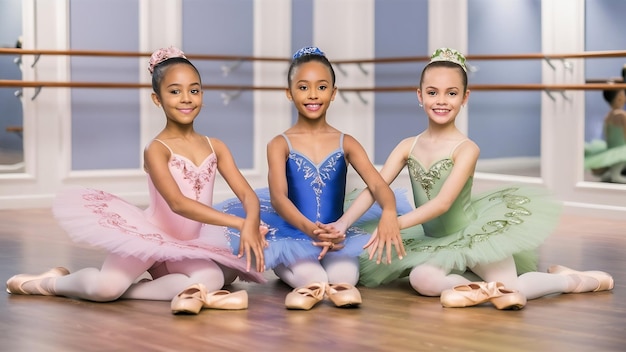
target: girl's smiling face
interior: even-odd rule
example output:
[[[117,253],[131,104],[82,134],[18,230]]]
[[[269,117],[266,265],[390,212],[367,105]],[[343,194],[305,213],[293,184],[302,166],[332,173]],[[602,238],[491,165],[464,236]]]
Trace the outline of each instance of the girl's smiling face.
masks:
[[[181,124],[187,124],[192,123],[199,113],[202,106],[202,97],[203,93],[201,87],[200,78],[195,70],[192,66],[180,63],[167,68],[160,85],[160,95],[153,94],[153,99],[156,104],[162,104],[163,109],[169,121]]]
[[[336,92],[336,87],[334,87],[330,70],[322,63],[315,61],[309,61],[297,67],[292,77],[291,84],[286,93],[288,98],[293,102],[297,109],[299,117],[310,119],[316,119],[325,116],[326,112],[330,105],[330,102],[334,100]]]
[[[462,76],[459,68],[449,67],[430,67],[424,71],[420,88],[417,91],[418,99],[423,106],[426,113],[430,121],[439,124],[444,124],[453,123],[461,108],[467,101],[469,97],[469,91],[465,90]]]

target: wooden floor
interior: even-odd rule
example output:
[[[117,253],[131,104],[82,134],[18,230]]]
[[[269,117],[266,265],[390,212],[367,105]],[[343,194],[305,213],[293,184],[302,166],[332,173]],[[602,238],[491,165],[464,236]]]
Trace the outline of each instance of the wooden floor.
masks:
[[[531,301],[521,311],[499,311],[489,305],[467,308],[442,308],[438,299],[419,296],[403,281],[373,289],[361,288],[364,303],[358,309],[340,309],[324,302],[310,311],[289,311],[282,306],[288,287],[269,274],[270,282],[264,285],[236,283],[230,289],[247,289],[250,297],[249,309],[242,311],[203,310],[198,316],[175,316],[170,313],[169,302],[126,300],[109,303],[95,303],[59,297],[5,295],[0,301],[0,351],[296,351],[626,351],[626,222],[564,215],[557,231],[542,247],[540,270],[554,263],[580,268],[605,270],[614,275],[616,286],[612,292],[555,295]],[[104,256],[103,252],[70,243],[51,217],[49,210],[0,210],[0,272],[4,281],[17,272],[37,273],[59,265],[75,270],[87,266],[98,266]]]

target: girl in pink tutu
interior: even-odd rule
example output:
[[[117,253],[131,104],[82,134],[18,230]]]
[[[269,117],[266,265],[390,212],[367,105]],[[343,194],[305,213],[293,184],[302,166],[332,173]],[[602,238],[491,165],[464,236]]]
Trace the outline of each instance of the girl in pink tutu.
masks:
[[[144,168],[148,176],[150,202],[147,210],[142,210],[109,193],[85,188],[70,188],[59,194],[53,206],[53,211],[60,224],[74,240],[106,249],[110,252],[100,269],[86,268],[70,274],[67,269],[58,267],[39,275],[20,274],[7,280],[7,291],[12,294],[68,296],[99,302],[121,299],[172,300],[171,307],[173,313],[198,313],[203,308],[230,309],[246,309],[248,303],[246,291],[231,293],[221,288],[238,278],[248,281],[263,282],[265,236],[266,228],[260,226],[259,201],[255,193],[239,171],[227,146],[220,140],[198,134],[194,129],[193,124],[203,105],[201,79],[196,67],[176,47],[156,51],[150,59],[149,70],[152,74],[153,102],[165,112],[166,126],[144,150]],[[225,179],[244,206],[247,216],[239,217],[223,213],[212,208],[213,188],[217,171]],[[238,256],[232,254],[226,233],[227,227],[240,230],[241,238]],[[137,280],[147,271],[151,274],[152,280]]]

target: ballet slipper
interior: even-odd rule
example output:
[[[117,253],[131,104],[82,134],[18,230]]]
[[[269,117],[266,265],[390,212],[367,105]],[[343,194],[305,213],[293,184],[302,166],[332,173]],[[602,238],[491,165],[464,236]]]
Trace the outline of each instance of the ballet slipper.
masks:
[[[48,278],[58,278],[69,274],[69,270],[63,267],[56,267],[38,275],[23,274],[19,274],[12,277],[6,282],[6,291],[11,294],[28,295],[54,295],[54,293],[48,291],[41,286],[42,280]],[[34,291],[29,291],[23,288],[23,285],[30,281],[36,281],[34,284]]]
[[[198,314],[203,307],[206,296],[206,287],[202,284],[195,284],[186,288],[174,297],[171,302],[171,309],[173,314],[177,314],[181,313],[186,314]]]
[[[507,309],[514,310],[522,309],[526,303],[526,297],[517,291],[505,288],[503,284],[499,282],[473,282],[466,285],[455,286],[454,288],[445,290],[441,293],[440,300],[443,307],[449,307],[454,308],[474,306],[487,302],[491,302],[497,309],[503,310]]]
[[[206,294],[204,301],[203,308],[219,309],[226,310],[239,310],[248,308],[248,298],[247,291],[243,290],[237,291],[232,293],[226,290],[219,290]]]
[[[309,310],[323,299],[326,291],[326,283],[323,283],[313,283],[307,286],[296,288],[287,295],[285,301],[285,305],[287,309]]]
[[[356,307],[362,303],[361,295],[357,288],[349,284],[343,283],[338,284],[332,284],[328,285],[326,293],[328,298],[335,306],[340,307]]]
[[[570,293],[594,292],[612,290],[614,286],[614,281],[611,275],[602,271],[577,271],[567,267],[559,265],[553,265],[548,268],[548,273],[563,275],[574,275],[579,277],[580,281],[576,288]],[[585,277],[594,278],[599,284],[594,288],[591,289],[584,287]]]

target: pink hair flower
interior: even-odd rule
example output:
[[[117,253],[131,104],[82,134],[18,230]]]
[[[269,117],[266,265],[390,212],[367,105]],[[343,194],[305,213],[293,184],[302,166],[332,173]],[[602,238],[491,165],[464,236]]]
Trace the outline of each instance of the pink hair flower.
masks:
[[[155,66],[164,61],[171,58],[186,58],[183,52],[179,49],[175,47],[171,46],[168,48],[162,48],[154,52],[150,57],[148,70],[152,75]]]

